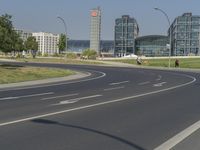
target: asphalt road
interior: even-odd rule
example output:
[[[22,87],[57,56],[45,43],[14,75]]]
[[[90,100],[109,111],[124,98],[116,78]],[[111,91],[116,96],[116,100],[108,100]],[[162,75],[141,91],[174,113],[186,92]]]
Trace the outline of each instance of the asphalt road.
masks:
[[[81,79],[70,81],[23,87],[3,89],[0,90],[0,149],[5,150],[136,150],[169,149],[161,145],[193,124],[200,120],[200,91],[200,81],[198,73],[192,73],[173,71],[165,71],[149,69],[105,67],[101,66],[67,65],[45,64],[34,64],[26,63],[26,65],[45,66],[57,67],[78,70],[84,72],[90,72],[92,76]],[[178,144],[180,139],[175,138],[173,141]],[[176,146],[172,144],[167,143],[167,146]]]

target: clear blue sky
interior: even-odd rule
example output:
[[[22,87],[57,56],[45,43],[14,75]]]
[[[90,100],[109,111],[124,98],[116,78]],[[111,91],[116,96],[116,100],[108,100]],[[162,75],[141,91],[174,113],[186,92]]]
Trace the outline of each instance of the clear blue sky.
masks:
[[[56,33],[60,33],[64,32],[64,25],[56,18],[59,16],[65,19],[70,40],[71,39],[89,39],[89,33],[90,17],[89,15],[90,9],[100,6],[102,11],[102,34],[101,39],[107,40],[109,39],[114,40],[114,23],[115,19],[120,17],[123,15],[129,15],[137,20],[140,30],[140,36],[146,35],[157,34],[165,35],[168,28],[168,23],[166,19],[162,13],[153,9],[154,7],[158,7],[164,10],[168,15],[172,23],[174,18],[181,15],[185,12],[191,12],[195,15],[200,15],[200,0],[0,0],[0,15],[7,13],[13,16],[12,20],[15,27],[32,31],[36,32],[41,31]]]

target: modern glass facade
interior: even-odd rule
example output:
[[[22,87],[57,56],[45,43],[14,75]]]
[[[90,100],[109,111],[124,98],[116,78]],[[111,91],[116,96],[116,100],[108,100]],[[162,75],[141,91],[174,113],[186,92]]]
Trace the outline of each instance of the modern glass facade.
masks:
[[[68,50],[72,52],[80,52],[80,53],[84,50],[90,48],[90,41],[88,40],[69,40],[68,43]],[[114,41],[108,40],[102,40],[100,43],[100,51],[104,53],[113,53],[114,49]]]
[[[200,37],[200,16],[193,16],[192,13],[185,13],[181,16],[178,16],[173,22],[168,31],[168,34],[171,28],[172,46],[172,55],[179,56],[196,55],[200,55],[200,46],[199,44],[200,40],[199,35]]]
[[[135,38],[138,36],[139,32],[139,28],[137,23],[135,19],[134,18],[130,18],[129,15],[125,15],[121,17],[123,18],[117,18],[115,21],[115,56],[119,56],[119,57],[131,54],[135,52],[134,48],[135,46]]]
[[[169,41],[169,40],[168,36],[156,35],[150,35],[148,36],[139,37],[135,40],[135,44],[136,54],[138,55],[142,55],[151,57],[156,56],[167,56],[169,55],[169,51],[166,46]]]
[[[90,32],[90,49],[97,51],[99,54],[100,52],[100,42],[101,26],[101,11],[99,7],[95,9],[92,9],[90,14],[91,16]]]

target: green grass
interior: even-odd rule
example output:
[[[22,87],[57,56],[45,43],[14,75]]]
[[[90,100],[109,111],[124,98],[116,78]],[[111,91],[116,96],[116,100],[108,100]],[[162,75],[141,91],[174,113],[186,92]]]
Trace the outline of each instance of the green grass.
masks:
[[[182,59],[177,59],[179,60],[180,68],[187,68],[200,69],[200,58],[180,58]],[[168,58],[166,59],[144,59],[143,62],[142,66],[146,66],[163,67],[168,67],[169,60]],[[136,61],[133,59],[126,59],[122,60],[113,60],[115,61],[124,63],[135,64],[136,66]],[[171,64],[170,62],[171,65],[169,66],[174,67],[175,61],[176,59],[174,58],[170,60]]]
[[[103,64],[103,63],[93,60],[88,60],[76,59],[60,58],[39,58],[31,59],[33,58],[30,58],[26,59],[17,59],[15,60],[22,61],[34,62],[47,63],[55,63],[70,64],[75,64],[82,65],[80,64],[90,65],[94,65]]]
[[[69,70],[50,68],[32,67],[28,67],[9,65],[0,65],[0,84],[14,83],[19,82],[37,80],[44,79],[48,78],[61,77],[67,76],[75,74],[75,72]]]

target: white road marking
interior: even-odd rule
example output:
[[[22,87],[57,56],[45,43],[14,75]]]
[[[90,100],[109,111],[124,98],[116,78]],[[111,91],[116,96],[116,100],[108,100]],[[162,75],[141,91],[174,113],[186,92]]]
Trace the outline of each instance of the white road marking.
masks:
[[[168,83],[166,82],[160,82],[162,83],[153,84],[154,87],[159,87],[164,86],[162,85]]]
[[[104,91],[108,91],[120,89],[124,88],[124,86],[119,86],[121,87],[117,87],[104,89]]]
[[[156,81],[160,81],[162,78],[162,76],[160,75],[158,75],[158,79],[157,77]]]
[[[142,82],[137,85],[145,85],[150,83],[150,81],[145,81],[147,82]]]
[[[40,100],[49,100],[58,98],[67,97],[79,95],[79,93],[73,93],[75,94],[70,94],[57,96],[51,97],[43,98]]]
[[[111,104],[113,103],[125,101],[139,97],[145,96],[158,93],[171,90],[178,88],[194,83],[196,80],[196,78],[188,75],[180,74],[181,75],[186,76],[184,77],[188,77],[194,80],[191,81],[183,84],[182,84],[168,88],[163,89],[154,91],[152,92],[142,94],[128,97],[123,98],[110,101],[103,102],[89,105],[79,107],[75,108],[69,109],[64,110],[51,113],[49,113],[41,115],[30,117],[25,118],[21,119],[8,122],[0,123],[0,127],[14,124],[19,123],[25,122],[28,121],[35,119],[47,117],[61,114],[65,113],[79,110],[86,109],[98,106],[106,105],[107,104]]]
[[[169,150],[185,139],[193,133],[199,129],[200,129],[200,121],[199,121],[195,123],[189,127],[184,130],[173,137],[171,138],[167,141],[156,148],[153,150]]]
[[[122,82],[111,83],[108,85],[117,85],[127,83],[131,81],[120,81]]]
[[[50,92],[46,93],[42,93],[29,95],[25,95],[13,97],[8,97],[0,98],[0,101],[6,100],[17,99],[21,98],[34,97],[38,96],[49,95],[54,94],[54,92]]]
[[[6,91],[10,90],[8,91],[15,90],[30,89],[32,89],[42,87],[47,87],[61,85],[65,85],[70,84],[83,82],[87,81],[94,80],[102,78],[106,76],[106,73],[98,71],[91,70],[94,72],[97,72],[102,74],[102,75],[97,77],[86,79],[75,81],[73,81],[65,83],[57,83],[46,85],[41,85],[30,87],[17,87],[12,89],[8,89],[10,88],[3,90],[5,89],[0,89],[0,91]],[[90,74],[92,73],[88,73],[89,75],[88,76],[92,75]]]
[[[83,97],[72,99],[69,100],[61,101],[57,104],[52,104],[55,105],[61,105],[65,104],[74,103],[84,99],[89,99],[102,96],[103,95],[90,95],[92,96]]]

